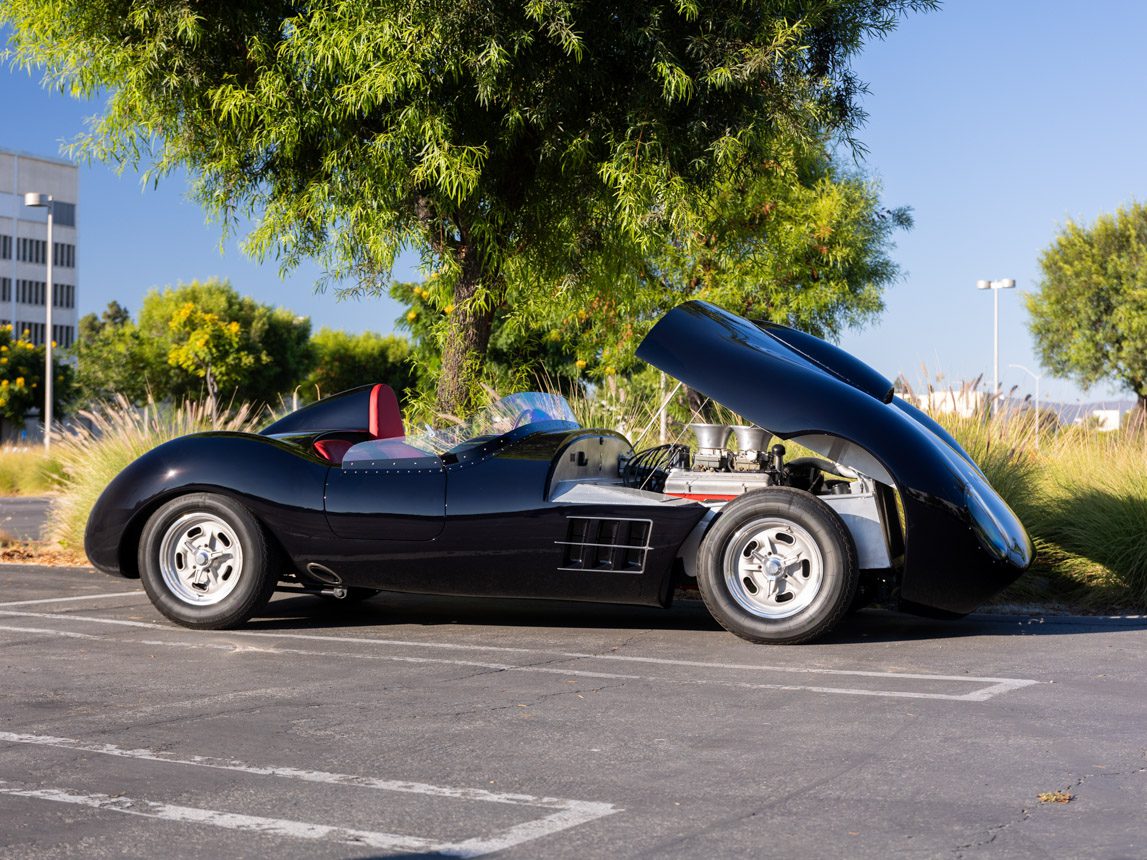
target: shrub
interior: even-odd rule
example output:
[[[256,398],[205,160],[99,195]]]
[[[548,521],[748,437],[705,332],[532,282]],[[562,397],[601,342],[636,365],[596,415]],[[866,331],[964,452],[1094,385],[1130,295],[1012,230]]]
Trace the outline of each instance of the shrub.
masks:
[[[1053,599],[1081,605],[1147,608],[1147,439],[1125,432],[1105,433],[1084,426],[1068,426],[1043,435],[1040,449],[1035,449],[1031,421],[936,415],[981,466],[991,483],[1022,519],[1036,545],[1037,557],[1033,569],[1005,594],[1004,599]]]
[[[50,456],[40,447],[0,448],[0,495],[41,495],[52,491],[61,471],[59,460],[54,454]]]

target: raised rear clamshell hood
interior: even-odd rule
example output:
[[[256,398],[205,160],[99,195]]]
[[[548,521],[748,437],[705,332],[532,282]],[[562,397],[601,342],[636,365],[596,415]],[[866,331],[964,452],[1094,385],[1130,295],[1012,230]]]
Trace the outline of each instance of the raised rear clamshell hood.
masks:
[[[1034,550],[1023,526],[955,440],[926,415],[893,395],[892,382],[841,349],[810,335],[776,324],[755,324],[703,301],[691,301],[671,310],[654,327],[637,350],[638,357],[784,439],[793,439],[900,491],[906,519],[906,549],[900,599],[907,608],[957,614],[966,613],[1009,584],[1030,564]]]

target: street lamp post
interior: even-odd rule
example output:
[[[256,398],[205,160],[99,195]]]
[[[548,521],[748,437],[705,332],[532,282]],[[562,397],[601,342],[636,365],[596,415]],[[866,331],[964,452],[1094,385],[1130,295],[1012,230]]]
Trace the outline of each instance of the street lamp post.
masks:
[[[47,209],[46,263],[45,324],[45,358],[44,391],[45,404],[43,413],[44,425],[44,446],[46,451],[50,449],[53,414],[53,327],[52,323],[53,297],[53,271],[54,253],[53,222],[54,208],[52,195],[31,192],[24,195],[25,206]]]
[[[991,406],[991,412],[994,417],[998,409],[999,387],[999,290],[1015,288],[1015,280],[1010,278],[992,280],[978,280],[976,284],[977,288],[982,290],[989,289],[994,293],[994,333],[993,366],[993,382]]]
[[[1019,364],[1009,364],[1010,367],[1022,370],[1034,379],[1035,383],[1035,398],[1034,402],[1035,412],[1035,423],[1034,427],[1035,439],[1035,447],[1038,452],[1040,445],[1040,414],[1039,410],[1040,398],[1040,385],[1041,375],[1036,374],[1026,367]]]

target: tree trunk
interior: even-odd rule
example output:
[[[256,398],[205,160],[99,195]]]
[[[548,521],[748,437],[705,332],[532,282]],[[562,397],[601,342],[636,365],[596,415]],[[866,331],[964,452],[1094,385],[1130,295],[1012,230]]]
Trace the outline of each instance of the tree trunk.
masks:
[[[1128,432],[1132,434],[1143,434],[1147,429],[1147,394],[1137,393],[1137,400],[1136,404],[1133,408],[1128,420]]]
[[[211,366],[207,364],[205,370],[205,381],[208,395],[207,400],[207,405],[213,427],[215,425],[216,419],[217,398],[218,388]]]
[[[461,245],[456,252],[462,269],[454,290],[454,309],[449,316],[445,342],[443,343],[441,372],[436,393],[436,410],[441,414],[463,417],[470,411],[491,334],[496,302],[487,300],[484,308],[471,301],[481,285],[483,273],[477,249],[469,245]]]

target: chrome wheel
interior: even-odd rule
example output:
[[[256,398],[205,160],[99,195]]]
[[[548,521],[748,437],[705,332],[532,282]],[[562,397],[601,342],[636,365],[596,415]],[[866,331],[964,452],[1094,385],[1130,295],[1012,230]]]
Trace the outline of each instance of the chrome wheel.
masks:
[[[741,608],[755,616],[767,619],[784,619],[798,614],[812,603],[821,589],[825,567],[821,551],[813,537],[805,528],[788,520],[776,518],[754,520],[741,527],[727,544],[722,566],[725,584],[729,594]]]
[[[167,527],[160,542],[158,563],[163,582],[171,594],[182,602],[196,606],[205,606],[219,603],[234,591],[243,575],[243,555],[242,546],[234,527],[216,514],[205,512],[192,512],[180,516]]]

